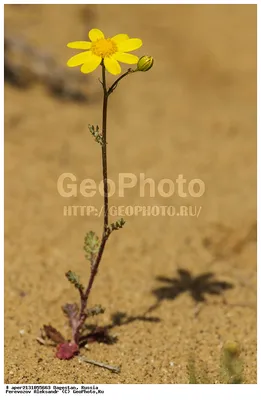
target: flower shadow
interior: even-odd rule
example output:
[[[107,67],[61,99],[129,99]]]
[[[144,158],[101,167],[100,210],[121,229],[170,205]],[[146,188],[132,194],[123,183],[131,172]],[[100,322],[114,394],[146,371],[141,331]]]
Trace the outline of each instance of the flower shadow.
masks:
[[[233,288],[235,286],[231,283],[227,282],[223,280],[217,280],[214,273],[204,273],[197,276],[194,276],[186,269],[179,268],[177,271],[179,276],[176,278],[170,278],[163,276],[157,276],[156,279],[159,282],[164,283],[164,285],[156,289],[152,290],[153,295],[157,298],[157,302],[154,306],[150,307],[150,311],[158,307],[162,301],[167,300],[174,300],[180,295],[187,292],[192,298],[196,303],[201,303],[206,302],[206,295],[221,295],[225,291]]]

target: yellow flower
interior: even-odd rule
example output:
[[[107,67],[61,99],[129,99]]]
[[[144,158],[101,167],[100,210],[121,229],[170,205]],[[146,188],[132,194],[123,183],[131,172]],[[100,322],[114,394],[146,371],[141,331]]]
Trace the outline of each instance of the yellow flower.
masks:
[[[139,58],[135,55],[126,53],[137,49],[142,46],[142,41],[137,38],[131,38],[126,34],[118,34],[110,38],[105,38],[103,32],[98,29],[90,29],[89,36],[91,42],[85,41],[81,41],[71,42],[67,44],[67,47],[77,49],[87,50],[72,57],[68,60],[67,65],[69,67],[81,66],[81,73],[89,73],[95,70],[100,65],[103,59],[105,67],[111,74],[116,75],[121,73],[121,67],[118,61],[128,64],[137,64]]]

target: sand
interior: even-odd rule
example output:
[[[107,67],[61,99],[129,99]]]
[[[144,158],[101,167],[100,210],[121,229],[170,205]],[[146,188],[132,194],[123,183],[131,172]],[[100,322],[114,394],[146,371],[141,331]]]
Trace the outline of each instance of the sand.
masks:
[[[151,71],[130,76],[121,83],[110,99],[108,130],[108,176],[117,183],[119,173],[143,174],[158,183],[163,179],[176,180],[181,173],[186,181],[186,193],[190,180],[199,179],[205,183],[205,193],[199,197],[181,197],[177,191],[170,197],[162,197],[157,191],[151,198],[147,189],[143,198],[138,185],[120,197],[118,191],[110,200],[110,206],[175,206],[178,213],[180,206],[201,207],[200,216],[125,216],[126,223],[122,231],[114,232],[109,241],[91,294],[90,305],[101,304],[107,309],[104,314],[90,319],[91,325],[110,326],[109,333],[117,340],[111,345],[95,342],[82,349],[81,354],[89,358],[121,367],[120,375],[89,364],[80,364],[77,358],[65,361],[55,358],[55,347],[39,345],[36,339],[43,324],[51,324],[67,336],[71,333],[61,310],[63,303],[78,301],[78,293],[63,276],[71,268],[87,283],[90,269],[82,250],[84,234],[91,229],[101,234],[103,219],[93,215],[69,217],[63,215],[63,206],[74,205],[102,206],[102,198],[98,192],[93,198],[87,198],[78,193],[77,197],[64,198],[57,192],[57,179],[64,172],[75,174],[78,183],[87,178],[101,182],[100,148],[88,131],[87,124],[101,124],[101,88],[98,81],[99,71],[84,77],[86,84],[78,87],[86,94],[87,101],[80,102],[55,96],[47,90],[46,82],[35,81],[28,87],[18,87],[7,82],[5,88],[5,383],[33,384],[86,383],[188,383],[187,365],[190,357],[195,356],[197,367],[206,366],[211,383],[219,383],[219,360],[222,347],[227,340],[237,341],[241,347],[245,383],[256,383],[256,36],[256,6],[252,5],[146,5],[85,6],[81,5],[7,5],[5,9],[5,30],[8,35],[22,38],[37,49],[51,54],[62,69],[73,52],[65,44],[74,40],[86,40],[89,29],[99,27],[109,36],[122,32],[143,39],[143,48],[137,51],[138,55],[148,54],[155,56],[155,65]],[[81,72],[69,70],[68,80]]]

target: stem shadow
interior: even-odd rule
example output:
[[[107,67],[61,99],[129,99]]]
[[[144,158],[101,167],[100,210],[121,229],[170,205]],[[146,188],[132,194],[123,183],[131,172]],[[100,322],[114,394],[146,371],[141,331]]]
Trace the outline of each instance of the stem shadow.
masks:
[[[119,311],[111,315],[111,323],[103,326],[99,326],[94,324],[85,324],[85,329],[91,332],[81,336],[80,341],[80,346],[83,346],[87,344],[95,341],[104,343],[110,345],[114,344],[118,342],[118,337],[113,335],[110,331],[114,328],[117,327],[130,324],[137,321],[140,321],[152,323],[157,323],[161,321],[161,319],[157,317],[150,317],[145,315],[147,311],[144,314],[133,316],[128,315],[127,313]]]

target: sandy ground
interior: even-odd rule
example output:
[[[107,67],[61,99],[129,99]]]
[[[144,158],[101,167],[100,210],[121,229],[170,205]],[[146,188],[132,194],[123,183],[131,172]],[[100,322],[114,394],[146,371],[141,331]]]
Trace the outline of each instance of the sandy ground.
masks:
[[[89,271],[82,248],[84,234],[91,229],[101,233],[103,219],[93,216],[64,217],[63,210],[64,205],[102,205],[100,194],[88,199],[79,194],[74,198],[62,198],[57,191],[57,179],[64,172],[72,172],[80,183],[85,177],[101,181],[100,149],[88,133],[87,124],[101,122],[101,88],[97,80],[99,72],[86,77],[88,102],[65,101],[48,93],[44,84],[32,84],[28,89],[18,88],[7,83],[5,89],[5,383],[188,383],[187,366],[189,357],[194,354],[198,366],[205,364],[212,382],[218,382],[220,349],[226,340],[235,340],[241,344],[245,383],[256,383],[256,243],[255,232],[256,210],[256,5],[219,6],[191,6],[127,5],[117,6],[47,5],[5,6],[5,29],[8,34],[23,38],[39,50],[50,52],[62,68],[73,52],[65,46],[68,41],[86,39],[89,28],[100,27],[108,36],[121,32],[142,38],[144,45],[136,54],[152,54],[155,58],[155,65],[149,73],[134,75],[123,81],[110,100],[108,143],[109,176],[117,182],[118,172],[142,173],[158,182],[165,178],[175,181],[180,173],[186,180],[199,179],[205,182],[206,190],[202,196],[181,198],[177,192],[167,199],[159,195],[140,197],[139,188],[129,189],[123,199],[116,194],[110,200],[110,205],[136,205],[193,206],[202,207],[199,217],[187,216],[129,216],[123,230],[114,233],[110,239],[91,295],[90,304],[102,304],[107,312],[89,321],[100,326],[111,325],[110,334],[119,338],[115,344],[93,343],[81,352],[89,358],[123,367],[120,375],[91,365],[80,365],[77,358],[67,361],[56,359],[54,347],[40,345],[35,339],[42,324],[51,324],[66,335],[70,334],[60,307],[65,303],[78,300],[77,293],[63,275],[71,268],[87,282]],[[212,286],[220,288],[218,295],[210,294]],[[201,276],[207,273],[214,274],[208,280]],[[121,320],[118,313],[126,314]]]

